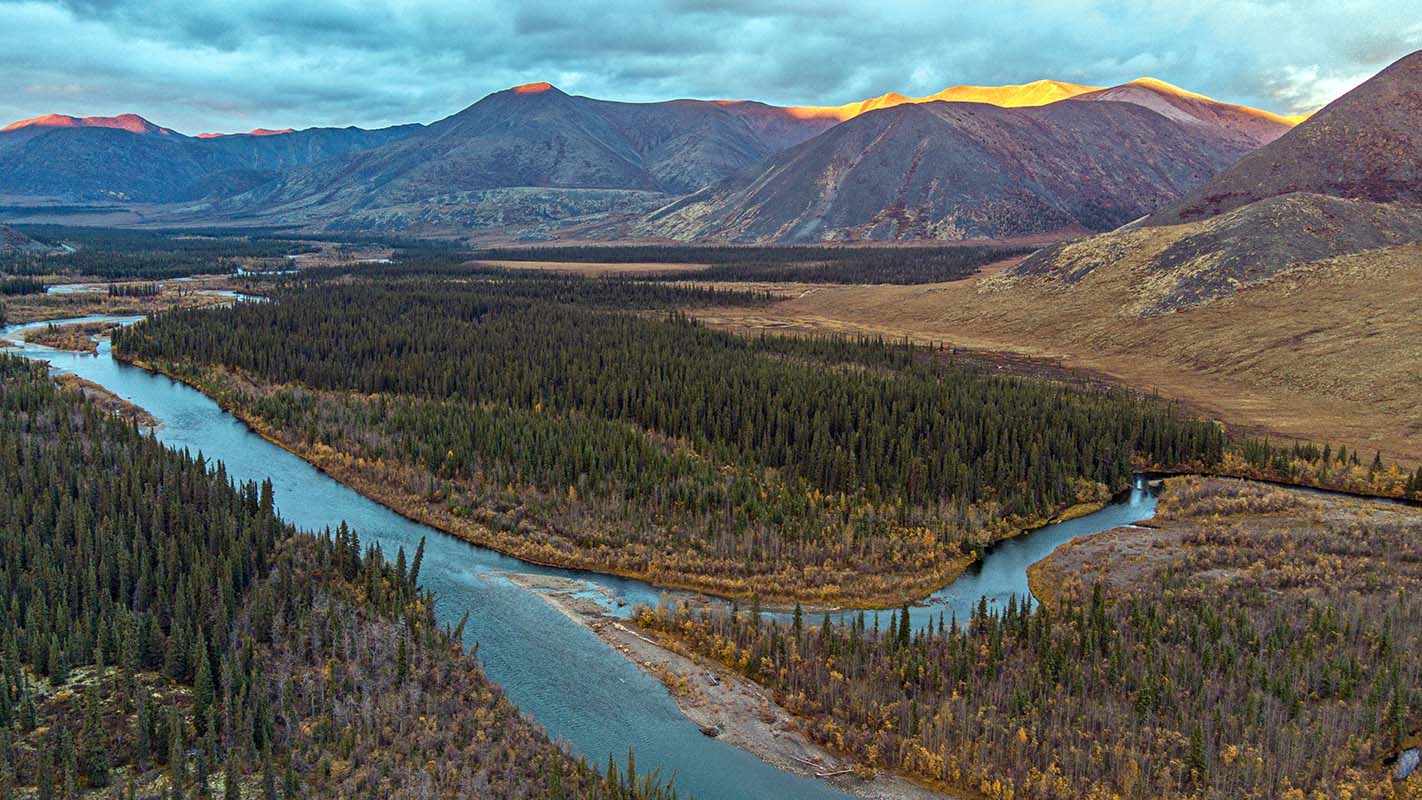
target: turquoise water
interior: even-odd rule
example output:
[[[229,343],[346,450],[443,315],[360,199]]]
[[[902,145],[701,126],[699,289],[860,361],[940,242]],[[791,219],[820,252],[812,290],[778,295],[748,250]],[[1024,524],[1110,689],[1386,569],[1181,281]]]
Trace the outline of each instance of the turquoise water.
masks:
[[[427,543],[420,581],[437,595],[441,622],[454,624],[469,610],[464,641],[479,646],[478,655],[487,673],[552,735],[597,764],[635,750],[639,769],[657,768],[685,793],[700,798],[822,798],[847,796],[824,782],[783,772],[728,744],[705,736],[681,714],[663,686],[602,643],[593,633],[554,610],[533,593],[502,578],[498,572],[529,572],[577,578],[606,599],[632,605],[657,602],[661,591],[643,582],[530,565],[472,545],[407,519],[339,484],[297,457],[259,437],[201,393],[171,379],[114,361],[106,339],[94,355],[61,352],[29,344],[9,352],[49,361],[53,369],[87,378],[147,410],[162,422],[156,434],[167,445],[223,461],[235,480],[272,479],[279,513],[301,528],[319,530],[347,521],[367,543],[378,542],[389,557],[402,545],[410,555],[423,536]],[[976,568],[910,611],[916,626],[936,621],[940,613],[965,619],[983,595],[996,605],[1027,592],[1025,568],[1068,539],[1152,516],[1156,499],[1140,484],[1125,499],[1091,515],[1040,530],[995,546]],[[12,338],[27,325],[0,330],[0,338]]]

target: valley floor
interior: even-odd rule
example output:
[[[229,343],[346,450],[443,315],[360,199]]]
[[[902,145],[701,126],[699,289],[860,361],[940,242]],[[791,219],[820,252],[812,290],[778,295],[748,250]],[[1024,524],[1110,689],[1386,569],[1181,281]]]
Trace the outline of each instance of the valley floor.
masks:
[[[1339,258],[1322,268],[1280,277],[1207,304],[1162,315],[1139,317],[1119,312],[1130,304],[1134,286],[1119,276],[1090,277],[1067,292],[1029,283],[1005,284],[1001,267],[972,279],[933,285],[785,286],[786,299],[767,306],[692,311],[714,326],[743,332],[864,333],[936,343],[986,355],[1007,369],[1075,368],[1182,402],[1240,432],[1334,443],[1403,463],[1422,461],[1422,405],[1416,401],[1422,385],[1422,326],[1412,300],[1422,294],[1421,244]]]

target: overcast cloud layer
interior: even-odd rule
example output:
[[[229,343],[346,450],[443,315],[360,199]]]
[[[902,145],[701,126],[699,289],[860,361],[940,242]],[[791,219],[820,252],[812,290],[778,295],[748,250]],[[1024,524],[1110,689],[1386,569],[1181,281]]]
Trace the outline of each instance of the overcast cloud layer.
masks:
[[[355,124],[367,127],[442,118],[503,87],[538,80],[549,80],[568,92],[610,99],[749,98],[784,104],[837,104],[893,91],[922,95],[959,83],[1018,83],[1045,77],[1107,86],[1147,74],[1218,98],[1287,113],[1311,111],[1422,44],[1422,17],[1413,3],[1394,0],[1196,0],[1053,0],[970,3],[951,0],[537,0],[526,2],[407,0],[256,0],[244,3],[215,0],[0,0],[0,121],[53,113],[109,115],[130,111],[186,133]]]

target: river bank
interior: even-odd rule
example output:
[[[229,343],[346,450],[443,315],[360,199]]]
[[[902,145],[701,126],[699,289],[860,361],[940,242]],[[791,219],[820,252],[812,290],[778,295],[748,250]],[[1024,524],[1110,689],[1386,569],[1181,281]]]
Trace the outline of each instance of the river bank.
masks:
[[[160,426],[161,422],[143,408],[120,397],[99,384],[71,374],[62,374],[55,377],[58,383],[67,387],[77,389],[98,408],[146,429],[154,429]]]
[[[746,603],[758,602],[763,611],[791,611],[798,603],[806,613],[893,609],[905,603],[917,604],[950,586],[981,561],[981,550],[941,559],[930,568],[889,580],[886,576],[851,587],[837,584],[815,593],[778,592],[773,589],[751,590],[741,578],[694,573],[675,569],[663,559],[653,559],[651,568],[627,567],[616,551],[580,549],[561,537],[528,535],[528,530],[501,531],[460,514],[441,502],[432,502],[414,487],[429,486],[430,475],[410,466],[360,458],[321,443],[309,443],[296,434],[273,427],[233,396],[262,397],[278,389],[244,374],[223,369],[206,369],[195,375],[191,371],[115,352],[115,360],[160,374],[200,391],[267,441],[300,458],[346,486],[412,520],[461,539],[538,566],[589,572],[636,580],[662,588]],[[990,533],[982,545],[988,548],[1050,526],[1086,517],[1104,508],[1112,496],[1106,487],[1098,485],[1095,498],[1068,505],[1046,518],[1013,521]]]
[[[392,554],[402,547],[409,555],[425,540],[425,557],[419,583],[440,598],[438,624],[453,627],[470,611],[463,630],[465,646],[477,645],[480,663],[513,702],[544,726],[549,735],[592,763],[620,762],[633,750],[641,773],[657,770],[687,796],[748,800],[773,797],[789,800],[842,800],[846,795],[827,782],[778,769],[727,742],[704,736],[686,721],[663,686],[588,631],[505,579],[490,580],[491,572],[543,570],[416,523],[346,487],[288,451],[272,444],[191,386],[114,360],[108,342],[103,342],[96,357],[21,344],[19,355],[50,363],[55,374],[74,374],[152,412],[163,424],[155,433],[166,446],[204,455],[211,463],[222,462],[233,481],[272,481],[276,510],[303,530],[322,531],[346,523],[360,534],[360,542]],[[642,583],[594,574],[567,575],[595,584],[630,605],[656,602],[657,590]]]
[[[155,296],[110,296],[105,289],[101,291],[86,291],[18,296],[6,300],[6,324],[21,324],[46,321],[62,321],[74,318],[107,315],[121,317],[140,316],[163,311],[195,308],[230,302],[233,298],[222,293],[224,287],[206,282],[177,283],[173,286],[166,286],[160,294]]]
[[[25,341],[60,350],[94,354],[97,350],[97,338],[118,327],[118,323],[106,322],[93,322],[62,325],[53,324],[26,331]]]
[[[672,650],[637,631],[628,624],[607,614],[604,605],[588,595],[588,586],[570,578],[505,571],[501,576],[531,591],[569,619],[589,629],[614,650],[665,685],[683,714],[702,729],[703,734],[728,742],[785,771],[818,778],[863,799],[874,800],[942,800],[946,795],[927,789],[904,778],[882,772],[860,772],[852,760],[832,754],[810,741],[799,729],[795,718],[757,685],[712,663]]]

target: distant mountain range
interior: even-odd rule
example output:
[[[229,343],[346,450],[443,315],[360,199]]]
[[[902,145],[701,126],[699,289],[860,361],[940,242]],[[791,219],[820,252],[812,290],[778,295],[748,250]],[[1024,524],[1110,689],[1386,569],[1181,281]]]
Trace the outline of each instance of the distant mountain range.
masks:
[[[1422,242],[1422,51],[1403,58],[1286,133],[1143,220],[1107,234],[1044,249],[1020,264],[1005,280],[1046,281],[1087,292],[1099,282],[1134,285],[1135,298],[1129,310],[1141,314],[1158,314],[1208,302],[1289,273],[1326,269],[1338,258]]]
[[[274,179],[281,171],[391,142],[419,131],[421,125],[405,125],[377,130],[354,128],[316,128],[277,135],[264,131],[220,137],[188,137],[130,114],[116,117],[76,117],[53,115],[17,122],[0,130],[0,194],[58,198],[67,201],[96,199],[162,203],[186,201],[218,194],[235,194]]]
[[[1254,148],[1289,129],[1281,119],[1184,93],[1162,84],[1138,82],[1113,89],[1078,92],[1074,97],[1040,106],[1006,108],[983,103],[913,101],[862,114],[731,179],[709,187],[653,213],[638,231],[668,238],[749,242],[1002,238],[1062,231],[1107,230],[1149,213],[1204,182]]]
[[[751,101],[615,102],[571,95],[540,82],[498,92],[439,122],[374,130],[325,128],[188,137],[133,115],[110,118],[40,117],[0,130],[0,195],[75,201],[110,200],[170,204],[163,219],[170,224],[259,224],[321,229],[506,233],[511,238],[643,236],[654,238],[757,242],[991,238],[1061,231],[1106,230],[1174,202],[1251,151],[1289,130],[1289,121],[1269,113],[1217,101],[1144,78],[1106,89],[1052,81],[1001,87],[959,86],[922,99],[894,94],[837,107],[779,107]]]

